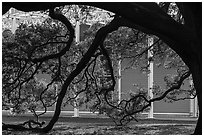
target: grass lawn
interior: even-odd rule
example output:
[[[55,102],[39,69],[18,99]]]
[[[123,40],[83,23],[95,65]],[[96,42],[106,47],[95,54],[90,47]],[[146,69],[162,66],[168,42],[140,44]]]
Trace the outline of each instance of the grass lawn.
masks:
[[[147,119],[140,119],[139,122],[133,122],[128,125],[129,126],[123,127],[116,127],[112,121],[108,118],[85,118],[81,117],[77,118],[71,117],[60,117],[58,121],[55,125],[54,128],[46,135],[134,135],[132,134],[141,135],[188,135],[192,134],[195,128],[196,122],[196,121],[169,120]],[[13,122],[17,123],[25,121],[32,118],[33,117],[27,116],[2,116],[2,121],[6,123],[13,123]],[[32,135],[37,133],[30,132],[26,131],[22,132],[16,131],[2,131],[3,136],[4,135],[9,135],[7,134],[14,135]],[[43,117],[39,120],[47,121],[45,122],[48,123],[51,117]]]

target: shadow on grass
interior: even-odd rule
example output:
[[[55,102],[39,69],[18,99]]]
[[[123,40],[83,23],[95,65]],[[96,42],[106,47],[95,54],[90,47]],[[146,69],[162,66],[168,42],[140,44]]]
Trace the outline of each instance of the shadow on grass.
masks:
[[[192,134],[195,128],[196,122],[197,121],[167,120],[145,119],[139,119],[139,122],[134,122],[125,127],[116,127],[112,121],[111,119],[105,118],[85,118],[81,117],[77,118],[69,117],[60,117],[58,121],[55,125],[53,129],[47,134],[50,135],[134,135],[132,134],[139,135],[188,135]],[[16,123],[25,121],[33,117],[20,117],[2,116],[2,121],[6,123]],[[4,135],[31,135],[36,134],[29,131],[24,132],[14,131],[2,131],[3,136]],[[50,117],[41,117],[40,120],[45,121],[48,123],[50,119]]]
[[[134,125],[123,127],[119,127],[103,125],[96,125],[98,126],[90,125],[71,124],[69,125],[59,125],[59,124],[52,129],[47,135],[189,135],[193,133],[195,126],[196,125],[150,125],[146,124]],[[27,132],[7,131],[3,131],[2,135],[9,135],[7,134],[14,135],[33,135],[33,133],[31,132]]]

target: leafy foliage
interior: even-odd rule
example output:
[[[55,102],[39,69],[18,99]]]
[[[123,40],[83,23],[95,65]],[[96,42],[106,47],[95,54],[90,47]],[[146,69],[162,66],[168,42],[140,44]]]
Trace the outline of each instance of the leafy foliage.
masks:
[[[40,103],[40,96],[45,88],[37,82],[35,78],[37,73],[44,72],[45,68],[40,66],[40,64],[36,63],[29,62],[29,59],[43,56],[51,54],[58,51],[56,50],[64,46],[61,44],[49,44],[45,47],[44,44],[51,41],[55,42],[59,41],[58,35],[63,34],[63,26],[57,25],[57,22],[52,22],[48,18],[44,23],[40,24],[21,24],[16,31],[17,32],[9,37],[3,38],[3,54],[2,52],[3,60],[3,101],[6,105],[6,103],[13,104],[13,111],[17,113],[25,112],[23,110],[37,110],[40,104],[42,108],[42,103]],[[45,94],[43,98],[48,101],[44,102],[47,107],[51,100],[54,98],[50,96],[51,91],[50,91]],[[51,68],[50,64],[53,62],[48,62],[47,65]],[[50,26],[50,22],[53,23],[53,26]],[[63,40],[63,38],[60,39]]]

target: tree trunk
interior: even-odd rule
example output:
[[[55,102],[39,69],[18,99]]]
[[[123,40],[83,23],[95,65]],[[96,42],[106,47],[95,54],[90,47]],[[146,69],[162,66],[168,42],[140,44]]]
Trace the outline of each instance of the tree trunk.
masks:
[[[51,120],[48,125],[44,128],[42,129],[42,133],[43,132],[47,133],[48,132],[53,128],[54,124],[58,121],[61,111],[61,106],[64,96],[65,96],[68,85],[69,84],[64,84],[60,93],[57,100],[57,104],[56,105],[54,114]]]
[[[198,100],[199,112],[199,116],[196,127],[194,133],[196,135],[202,135],[202,66],[198,60],[195,60],[191,63],[195,65],[192,66],[191,73],[192,71],[193,80],[197,95]]]
[[[48,132],[52,129],[54,125],[57,121],[61,112],[61,107],[63,100],[64,97],[66,93],[67,89],[67,88],[75,77],[80,73],[82,72],[82,71],[86,66],[98,48],[99,45],[103,44],[104,41],[108,33],[110,33],[116,30],[120,27],[121,24],[117,22],[119,21],[118,18],[114,18],[109,24],[103,27],[98,30],[92,43],[88,50],[80,61],[77,65],[74,71],[72,71],[70,75],[67,78],[64,83],[60,92],[58,96],[56,107],[54,114],[54,115],[51,120],[48,124],[47,126],[42,129],[42,132]]]

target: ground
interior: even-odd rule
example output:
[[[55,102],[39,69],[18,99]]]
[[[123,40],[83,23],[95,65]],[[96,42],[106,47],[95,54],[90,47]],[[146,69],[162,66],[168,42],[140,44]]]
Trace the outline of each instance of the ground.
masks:
[[[112,121],[109,118],[105,117],[98,117],[95,115],[93,116],[82,116],[78,118],[69,116],[64,116],[60,117],[58,121],[55,125],[53,129],[47,134],[50,135],[134,135],[132,134],[139,135],[188,135],[192,134],[195,128],[196,124],[196,120],[188,119],[175,120],[169,119],[147,119],[145,118],[139,119],[139,122],[133,122],[128,125],[129,126],[123,127],[116,127]],[[19,116],[13,116],[3,115],[2,120],[3,122],[7,123],[16,122],[14,123],[22,122],[31,118],[33,118],[29,115]],[[4,135],[22,135],[20,134],[28,135],[32,135],[37,133],[28,132],[10,131],[2,131],[3,136]],[[51,116],[45,116],[40,119],[40,120],[48,122],[50,120]]]

